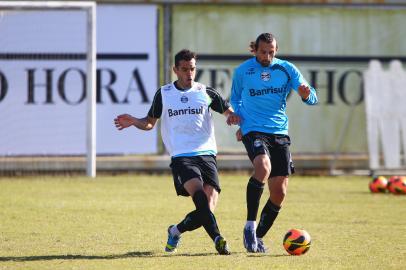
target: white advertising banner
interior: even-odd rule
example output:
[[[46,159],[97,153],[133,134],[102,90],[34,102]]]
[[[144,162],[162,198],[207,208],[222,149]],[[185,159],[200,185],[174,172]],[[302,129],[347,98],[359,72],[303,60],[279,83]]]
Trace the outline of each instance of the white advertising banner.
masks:
[[[1,12],[0,21],[0,156],[15,155],[71,155],[84,154],[86,150],[87,103],[86,98],[86,31],[87,17],[85,11],[50,10],[46,11],[36,11]],[[144,117],[149,109],[154,94],[158,87],[157,26],[157,7],[150,5],[98,5],[97,10],[97,123],[97,154],[136,154],[157,152],[157,129],[145,133],[134,128],[117,132],[113,122],[115,116],[122,113],[129,113],[138,117]]]
[[[406,41],[405,37],[406,7],[389,8],[384,6],[366,6],[362,8],[352,5],[333,6],[295,5],[205,5],[178,5],[173,8],[172,35],[172,51],[175,52],[185,47],[197,52],[198,56],[196,80],[215,88],[225,97],[229,98],[234,69],[250,56],[249,45],[260,33],[269,32],[275,34],[278,45],[277,57],[291,62],[298,67],[310,84],[316,88],[319,102],[316,106],[306,106],[295,92],[290,95],[286,111],[289,118],[289,135],[292,140],[291,152],[307,154],[333,154],[338,153],[363,154],[368,152],[364,96],[364,85],[363,72],[368,66],[369,61],[373,59],[380,60],[385,67],[389,61],[397,59],[405,63]],[[223,115],[214,114],[216,119],[215,126],[219,152],[245,152],[243,144],[235,140],[235,128],[227,126]],[[374,33],[385,33],[377,38]]]

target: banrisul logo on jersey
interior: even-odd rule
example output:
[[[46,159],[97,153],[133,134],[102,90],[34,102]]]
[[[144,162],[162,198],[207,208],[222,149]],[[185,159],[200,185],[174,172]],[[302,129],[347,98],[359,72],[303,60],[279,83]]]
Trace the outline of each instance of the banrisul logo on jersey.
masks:
[[[288,88],[286,84],[285,84],[280,87],[274,87],[272,86],[268,88],[258,89],[249,89],[249,92],[250,96],[259,96],[271,94],[281,94],[283,95],[287,93],[288,92]]]
[[[270,73],[267,71],[263,71],[260,76],[261,76],[261,80],[265,81],[269,81],[270,79]]]
[[[168,116],[171,117],[175,116],[184,115],[203,114],[203,106],[198,107],[200,108],[193,108],[189,107],[185,109],[168,109]]]

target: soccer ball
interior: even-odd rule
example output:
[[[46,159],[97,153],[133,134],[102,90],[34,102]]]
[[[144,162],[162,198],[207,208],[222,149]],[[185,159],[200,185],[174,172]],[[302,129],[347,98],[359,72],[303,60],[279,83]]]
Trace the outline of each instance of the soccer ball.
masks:
[[[305,230],[299,229],[292,229],[288,231],[284,237],[283,241],[283,245],[285,249],[289,254],[294,255],[302,255],[306,253],[309,249],[311,245],[311,238],[309,234]]]
[[[386,192],[387,188],[388,182],[386,178],[382,176],[377,176],[379,177],[375,177],[369,184],[369,188],[372,193],[382,193]]]
[[[401,177],[399,176],[391,176],[389,179],[387,186],[388,191],[394,194],[396,194],[396,192],[394,188],[401,179]]]
[[[391,192],[396,195],[405,194],[406,194],[406,177],[399,177],[392,183],[391,188],[392,191]]]

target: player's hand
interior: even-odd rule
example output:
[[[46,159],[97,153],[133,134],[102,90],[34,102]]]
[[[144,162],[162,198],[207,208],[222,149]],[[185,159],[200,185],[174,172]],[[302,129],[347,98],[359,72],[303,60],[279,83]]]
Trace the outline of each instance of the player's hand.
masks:
[[[238,125],[240,122],[241,121],[240,116],[239,116],[233,112],[229,114],[227,118],[227,121],[226,121],[228,125]]]
[[[236,135],[235,133],[237,141],[242,141],[242,135],[243,137],[241,130],[241,128],[240,128],[236,131]]]
[[[305,84],[301,84],[298,89],[298,93],[303,100],[309,99],[308,98],[310,94],[310,86]]]
[[[135,121],[135,118],[128,114],[123,114],[118,116],[114,119],[114,123],[117,129],[120,130],[121,130],[130,126],[134,125]]]

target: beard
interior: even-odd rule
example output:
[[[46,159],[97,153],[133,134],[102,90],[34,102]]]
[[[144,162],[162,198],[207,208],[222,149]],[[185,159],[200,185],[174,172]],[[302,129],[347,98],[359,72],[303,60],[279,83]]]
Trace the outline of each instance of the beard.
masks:
[[[271,62],[269,61],[261,61],[260,64],[264,67],[265,67],[269,66]]]

